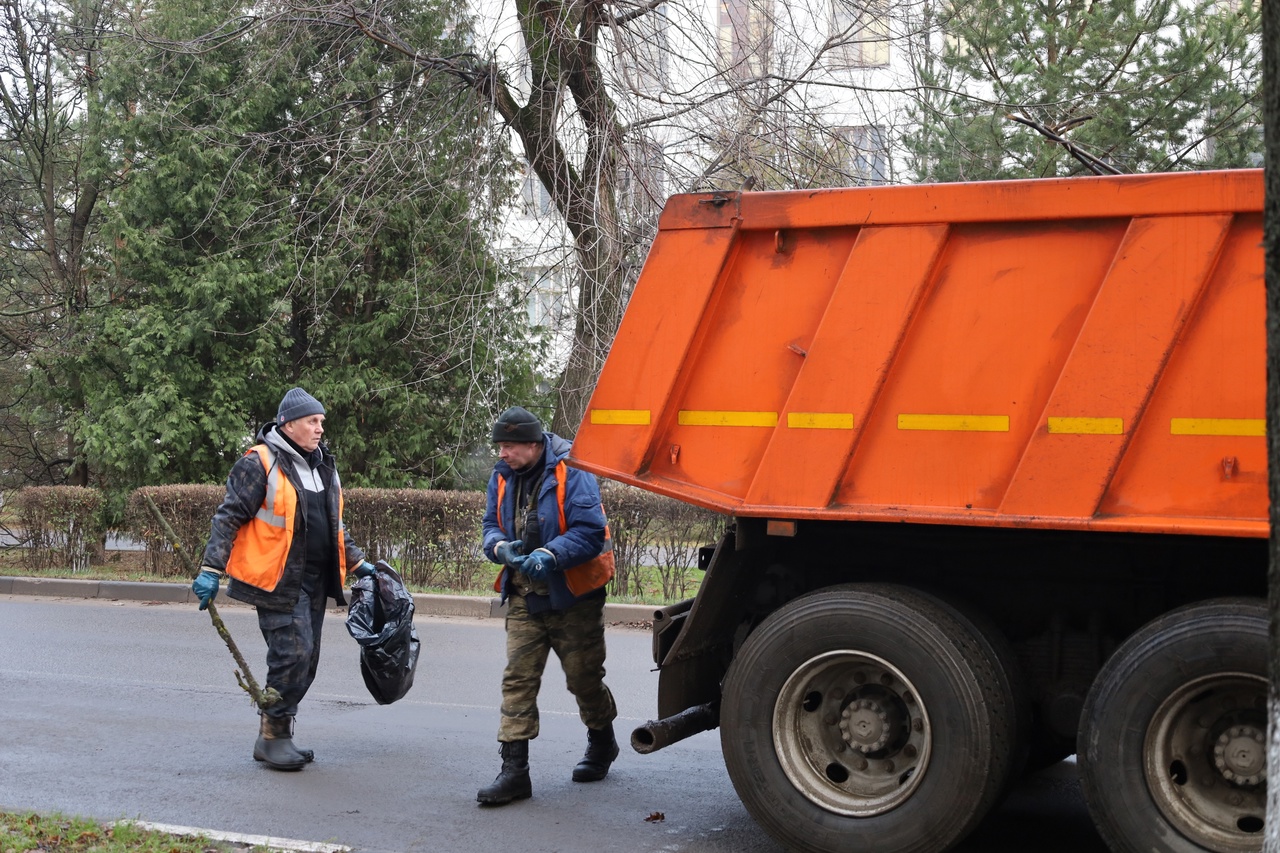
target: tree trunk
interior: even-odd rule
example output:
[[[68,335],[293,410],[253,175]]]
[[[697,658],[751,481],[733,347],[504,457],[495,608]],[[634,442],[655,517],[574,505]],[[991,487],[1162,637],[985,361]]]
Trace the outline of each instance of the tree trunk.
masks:
[[[571,439],[585,412],[587,404],[620,321],[625,306],[624,293],[627,284],[622,262],[624,247],[618,234],[602,235],[589,246],[578,245],[578,253],[582,266],[579,283],[579,295],[573,341],[567,365],[557,387],[557,401],[551,431]]]
[[[527,161],[548,192],[572,236],[579,268],[575,327],[567,364],[556,385],[557,402],[551,430],[571,439],[580,421],[625,307],[625,244],[617,207],[618,165],[623,135],[616,104],[610,99],[597,58],[602,9],[597,3],[551,5],[522,2],[516,5],[523,35],[530,59],[532,83],[527,104],[518,107],[510,90],[495,74],[478,79],[479,89],[492,91],[494,105],[521,141]],[[585,142],[582,152],[569,151],[557,135],[566,108],[565,91],[571,96],[574,114],[581,123]]]

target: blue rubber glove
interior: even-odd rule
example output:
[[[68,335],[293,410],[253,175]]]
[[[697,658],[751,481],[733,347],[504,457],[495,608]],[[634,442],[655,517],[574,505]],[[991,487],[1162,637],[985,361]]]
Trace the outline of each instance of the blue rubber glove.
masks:
[[[551,552],[545,549],[539,548],[532,552],[522,563],[520,570],[533,581],[545,580],[556,564],[556,558]]]
[[[377,570],[376,565],[371,563],[366,560],[362,560],[360,564],[356,566],[353,572],[354,576],[358,579],[375,576]]]
[[[518,567],[520,560],[522,544],[522,540],[504,541],[498,543],[494,549],[494,554],[498,561],[508,566]]]
[[[222,573],[218,570],[207,568],[203,568],[192,583],[192,590],[200,600],[199,610],[206,610],[209,604],[216,598],[219,588],[219,584]]]

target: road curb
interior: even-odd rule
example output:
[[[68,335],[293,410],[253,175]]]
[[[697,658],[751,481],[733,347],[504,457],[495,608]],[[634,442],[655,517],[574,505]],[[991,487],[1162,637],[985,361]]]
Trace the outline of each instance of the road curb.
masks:
[[[0,595],[24,595],[52,597],[174,603],[194,603],[196,599],[186,583],[141,582],[35,578],[0,576]],[[483,618],[504,618],[507,610],[497,598],[430,594],[414,594],[416,612],[425,615]],[[657,606],[605,603],[604,617],[605,623],[651,623]],[[219,606],[248,606],[221,595],[218,600]]]

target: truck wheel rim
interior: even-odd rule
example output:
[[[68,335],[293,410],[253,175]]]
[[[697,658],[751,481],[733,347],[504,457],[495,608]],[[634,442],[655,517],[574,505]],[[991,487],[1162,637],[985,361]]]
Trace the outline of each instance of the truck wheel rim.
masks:
[[[901,671],[882,658],[864,652],[839,650],[820,654],[797,667],[781,689],[774,709],[773,734],[775,751],[783,771],[797,790],[813,803],[840,815],[866,817],[887,812],[909,799],[924,776],[930,755],[931,733],[927,711],[912,683]]]
[[[1148,728],[1144,749],[1146,782],[1157,807],[1179,832],[1202,847],[1221,853],[1258,850],[1262,840],[1266,802],[1266,680],[1246,673],[1218,673],[1188,682],[1168,697],[1155,713]]]

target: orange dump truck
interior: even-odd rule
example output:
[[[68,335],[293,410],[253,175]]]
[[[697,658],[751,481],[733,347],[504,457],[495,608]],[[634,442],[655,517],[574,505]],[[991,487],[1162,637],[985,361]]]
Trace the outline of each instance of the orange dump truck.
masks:
[[[655,613],[654,655],[661,669],[657,719],[632,734],[642,753],[718,725],[727,772],[750,813],[774,838],[793,850],[931,853],[954,846],[1026,770],[1076,754],[1087,803],[1101,834],[1115,851],[1261,850],[1265,804],[1267,491],[1262,181],[1260,170],[792,192],[684,195],[672,197],[572,449],[580,468],[733,516],[727,535],[705,553],[698,597]]]

